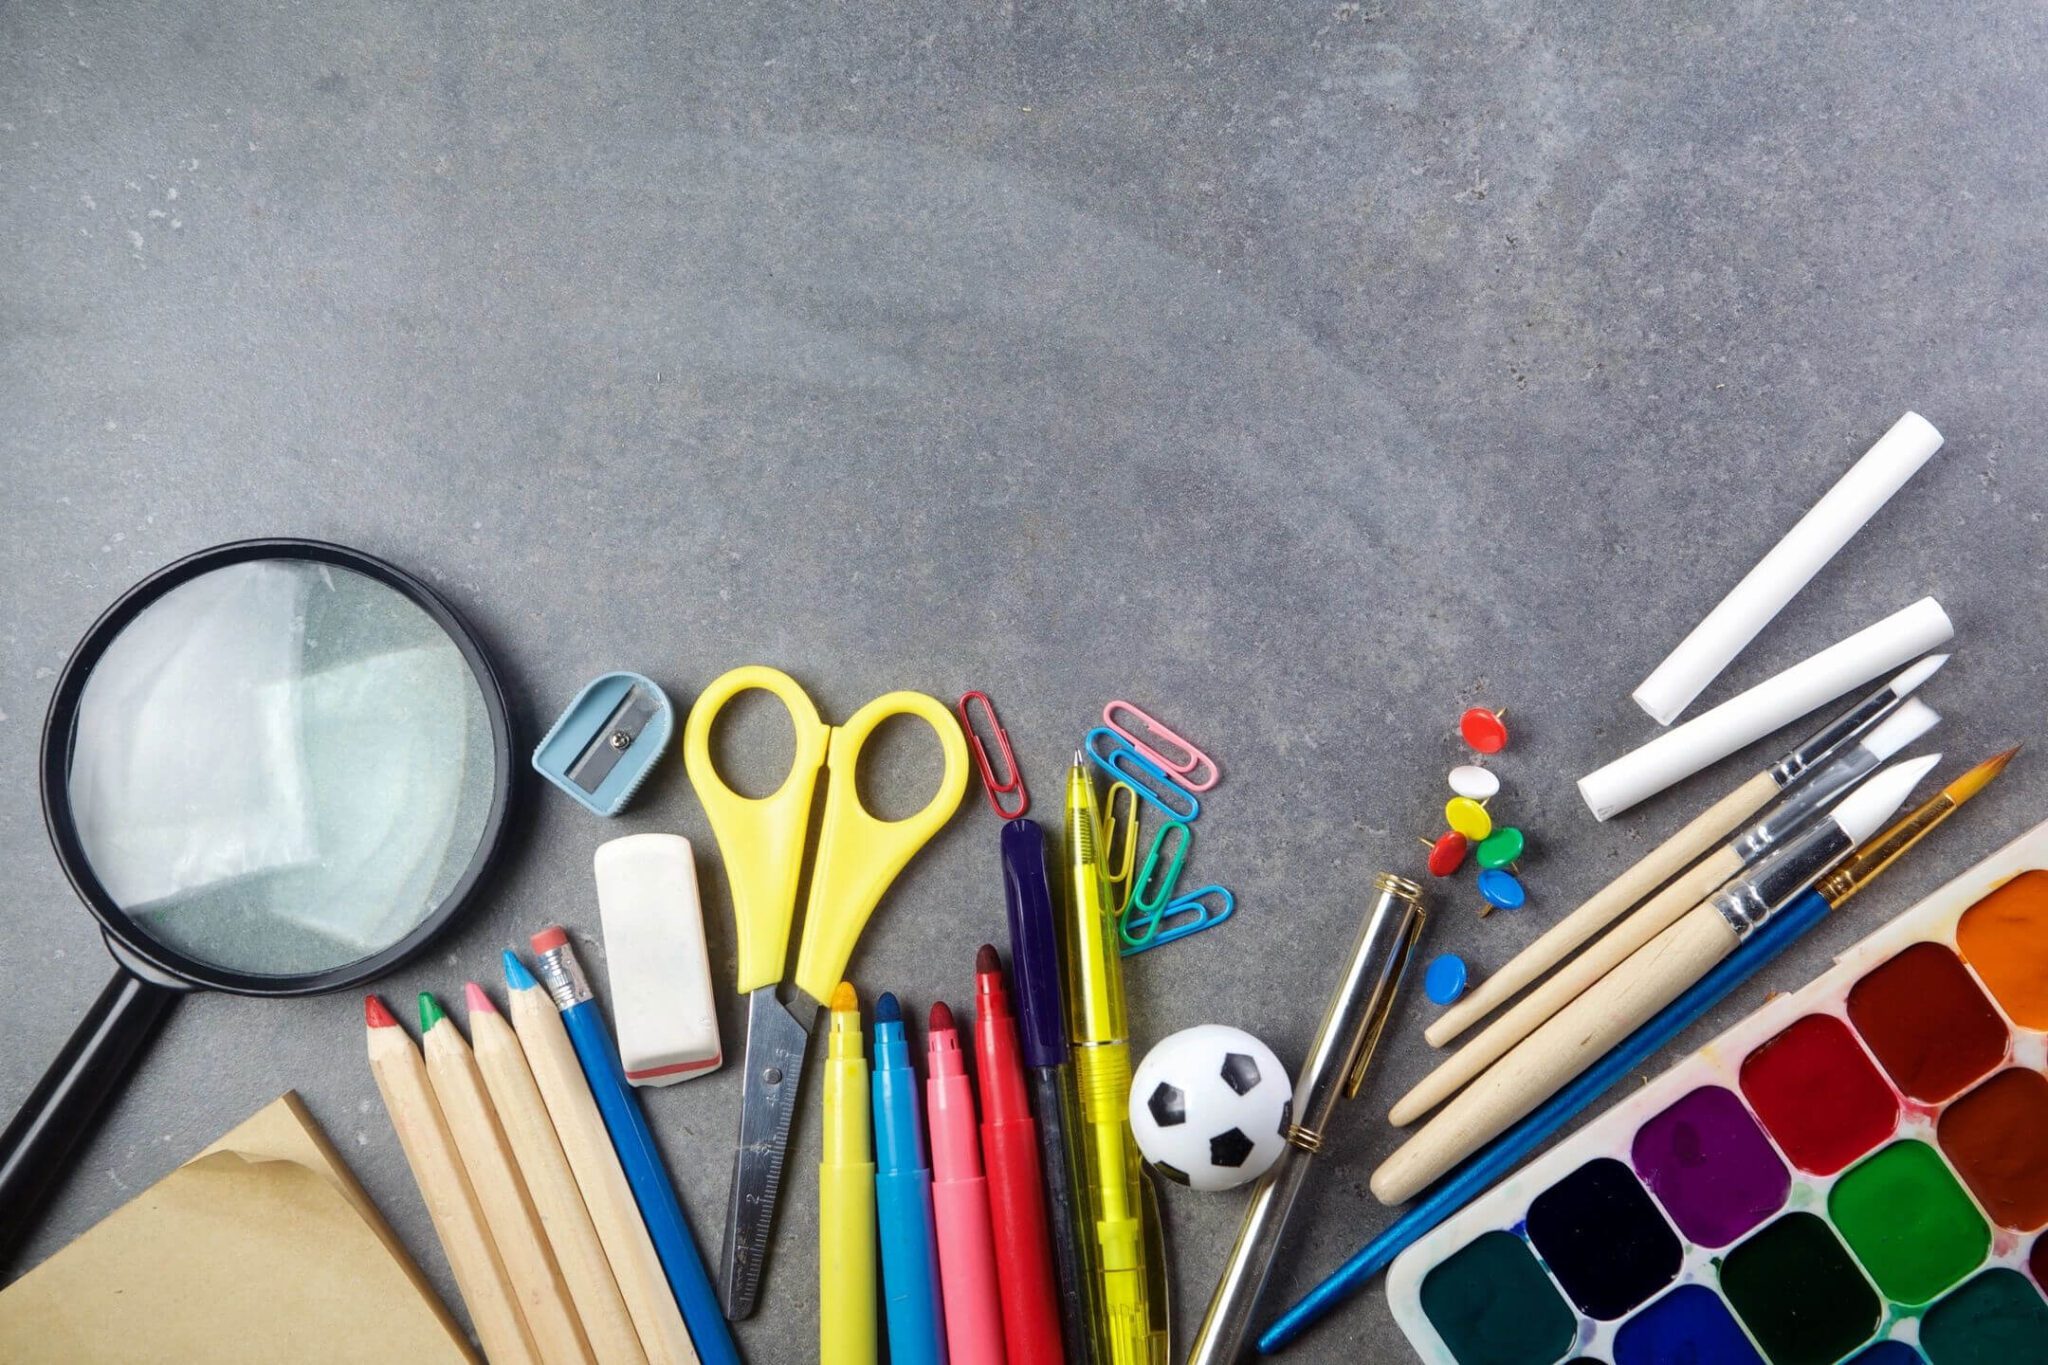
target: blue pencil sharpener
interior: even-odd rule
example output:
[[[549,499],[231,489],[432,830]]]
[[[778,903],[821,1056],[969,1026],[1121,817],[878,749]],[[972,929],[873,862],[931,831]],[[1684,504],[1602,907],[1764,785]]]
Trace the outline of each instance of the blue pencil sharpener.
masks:
[[[668,698],[654,682],[636,673],[616,672],[604,674],[585,686],[540,742],[531,758],[534,770],[599,816],[612,816],[622,810],[667,747],[674,731],[674,715]]]

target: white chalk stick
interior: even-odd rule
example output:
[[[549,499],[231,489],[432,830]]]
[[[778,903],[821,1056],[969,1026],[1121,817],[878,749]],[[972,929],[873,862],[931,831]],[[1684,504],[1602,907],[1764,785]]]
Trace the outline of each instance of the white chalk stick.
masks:
[[[1698,696],[1782,609],[1941,447],[1944,438],[1928,420],[1909,410],[1818,501],[1634,691],[1632,699],[1660,725],[1668,725]]]
[[[1597,819],[1604,821],[1877,676],[1894,669],[1952,637],[1953,625],[1937,601],[1929,596],[1801,662],[1578,780],[1579,791]]]

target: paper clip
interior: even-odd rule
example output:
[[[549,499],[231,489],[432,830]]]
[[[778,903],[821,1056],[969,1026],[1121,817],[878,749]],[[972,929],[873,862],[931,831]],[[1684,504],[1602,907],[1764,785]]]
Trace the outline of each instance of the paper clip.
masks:
[[[1115,699],[1106,704],[1102,712],[1104,724],[1143,756],[1189,791],[1199,793],[1209,791],[1221,777],[1215,761],[1188,740],[1172,730],[1159,720],[1127,700]],[[1127,727],[1115,718],[1120,709],[1138,724]],[[1194,773],[1206,767],[1207,779],[1194,781]],[[1167,756],[1168,749],[1180,751],[1186,757],[1178,759]]]
[[[1126,944],[1120,951],[1120,956],[1128,956],[1167,944],[1222,923],[1234,914],[1234,896],[1227,888],[1212,884],[1180,896],[1164,908],[1151,936],[1141,944]],[[1212,910],[1208,902],[1213,898],[1219,902],[1218,908]]]
[[[1198,799],[1111,729],[1097,726],[1088,732],[1084,744],[1085,751],[1094,762],[1106,771],[1111,779],[1129,784],[1137,794],[1161,809],[1171,821],[1191,822],[1199,816],[1200,806]],[[1106,755],[1098,746],[1105,739],[1109,748]]]
[[[1127,947],[1141,947],[1149,943],[1158,930],[1165,912],[1173,901],[1181,870],[1191,848],[1192,827],[1182,822],[1167,822],[1155,834],[1141,870],[1132,885],[1128,900],[1118,919],[1119,933]],[[1165,872],[1157,873],[1169,836],[1179,830],[1179,838],[1167,860]]]
[[[1120,916],[1130,899],[1132,875],[1137,865],[1137,845],[1140,823],[1137,791],[1127,783],[1119,781],[1110,784],[1103,807],[1103,846],[1104,880],[1112,909]],[[1118,792],[1125,794],[1122,815],[1118,813]]]
[[[1030,796],[1014,754],[1010,737],[1002,724],[992,701],[985,692],[974,690],[962,695],[956,704],[956,709],[969,742],[988,803],[1000,819],[1009,820],[1023,817],[1030,808]],[[984,712],[1008,776],[999,782],[992,766],[988,751],[974,725],[971,703],[978,700]],[[1013,796],[1017,799],[1014,808],[1006,808],[1003,798]]]

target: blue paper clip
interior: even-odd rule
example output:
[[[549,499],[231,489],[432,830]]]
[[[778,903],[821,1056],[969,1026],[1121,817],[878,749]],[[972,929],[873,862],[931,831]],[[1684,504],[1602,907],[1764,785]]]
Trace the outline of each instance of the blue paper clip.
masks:
[[[1176,821],[1163,824],[1155,834],[1141,870],[1132,883],[1128,899],[1118,918],[1119,933],[1126,949],[1142,948],[1151,942],[1175,896],[1175,891],[1183,865],[1191,848],[1192,830],[1189,825]],[[1180,832],[1179,840],[1170,855],[1164,873],[1154,876],[1169,836],[1175,830]]]
[[[1190,823],[1200,815],[1199,799],[1175,781],[1169,774],[1147,759],[1113,730],[1099,725],[1088,732],[1083,746],[1089,757],[1115,781],[1126,783],[1139,795],[1163,811],[1169,820]],[[1098,749],[1098,740],[1106,740],[1109,748],[1106,755]],[[1185,808],[1177,807],[1171,798],[1178,798]]]
[[[1234,895],[1222,885],[1210,884],[1176,898],[1160,912],[1153,932],[1144,943],[1135,945],[1127,943],[1119,954],[1126,957],[1173,942],[1224,922],[1234,913]],[[1208,902],[1211,897],[1219,899],[1220,907],[1212,911]]]

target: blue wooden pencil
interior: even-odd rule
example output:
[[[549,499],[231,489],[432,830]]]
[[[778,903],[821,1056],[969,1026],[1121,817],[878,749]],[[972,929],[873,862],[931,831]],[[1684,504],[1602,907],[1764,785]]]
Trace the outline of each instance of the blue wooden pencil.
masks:
[[[613,1044],[564,931],[552,927],[532,936],[539,977],[561,1010],[563,1020],[699,1356],[706,1365],[739,1365],[740,1358],[699,1250],[692,1237],[640,1106],[630,1089]]]

